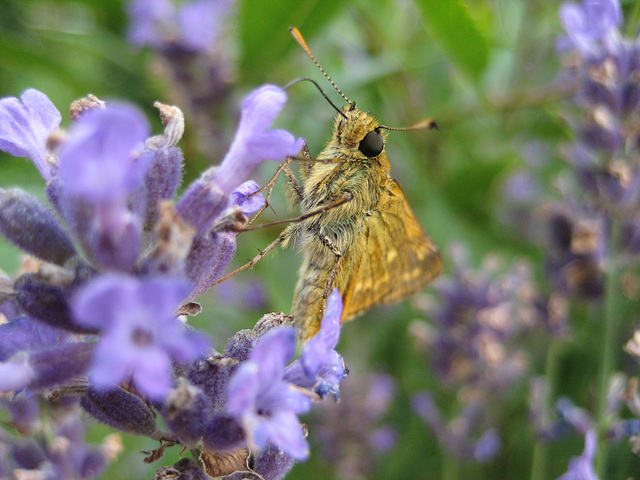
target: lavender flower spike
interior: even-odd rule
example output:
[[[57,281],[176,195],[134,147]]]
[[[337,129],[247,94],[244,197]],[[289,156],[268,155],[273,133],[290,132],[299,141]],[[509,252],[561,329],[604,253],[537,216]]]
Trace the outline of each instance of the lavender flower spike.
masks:
[[[154,399],[161,399],[165,397],[172,385],[171,361],[189,362],[208,352],[209,347],[204,338],[188,330],[176,319],[175,312],[189,292],[188,283],[183,278],[163,277],[139,279],[123,275],[111,274],[99,278],[82,289],[74,303],[75,315],[79,323],[101,329],[102,334],[96,349],[89,378],[97,388],[111,389],[130,376],[140,391]]]
[[[214,181],[223,192],[229,193],[247,178],[250,173],[264,160],[271,160],[278,161],[299,152],[303,144],[303,138],[296,139],[290,132],[282,130],[269,130],[270,126],[283,107],[287,99],[286,93],[282,88],[272,85],[265,85],[251,93],[243,102],[240,123],[235,137],[230,149],[219,167],[208,174],[213,176]]]
[[[46,144],[49,135],[59,127],[61,120],[61,114],[45,94],[34,89],[28,89],[21,96],[20,100],[15,97],[11,97],[0,99],[0,149],[18,157],[29,157],[38,169],[43,178],[48,182],[51,178],[50,166],[46,162],[47,152]]]
[[[242,423],[248,438],[248,445],[252,448],[263,449],[269,440],[290,456],[297,459],[305,459],[308,455],[308,445],[304,437],[302,427],[297,418],[297,414],[307,412],[310,407],[310,399],[290,383],[283,381],[284,365],[295,353],[295,330],[289,326],[276,328],[269,332],[256,344],[247,361],[243,362],[233,375],[229,384],[227,404],[227,412],[239,419]]]

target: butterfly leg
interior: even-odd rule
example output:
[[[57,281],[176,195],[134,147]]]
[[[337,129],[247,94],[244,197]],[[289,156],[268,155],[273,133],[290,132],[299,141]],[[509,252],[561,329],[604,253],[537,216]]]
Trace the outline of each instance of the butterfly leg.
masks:
[[[248,195],[248,197],[255,195],[264,191],[268,188],[269,189],[265,199],[265,204],[256,212],[246,226],[250,226],[262,213],[270,204],[270,199],[275,186],[275,184],[280,174],[285,170],[285,172],[290,171],[289,164],[293,159],[293,157],[287,157],[280,165],[270,180],[262,187],[256,191]]]
[[[294,206],[298,206],[304,197],[304,189],[291,169],[289,164],[287,164],[284,169],[287,180],[286,189],[285,193],[290,202]],[[311,160],[311,156],[308,148],[306,144],[304,144],[302,150],[303,160]]]
[[[216,285],[249,268],[253,268],[253,266],[284,240],[285,236],[286,230],[281,234],[263,250],[258,253],[255,257],[245,264],[238,268],[232,272],[217,280],[212,286]]]

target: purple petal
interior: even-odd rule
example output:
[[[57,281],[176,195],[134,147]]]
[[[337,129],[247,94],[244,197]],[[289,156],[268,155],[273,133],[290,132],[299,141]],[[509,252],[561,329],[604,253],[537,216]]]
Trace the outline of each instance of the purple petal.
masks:
[[[283,375],[285,364],[294,356],[296,347],[295,334],[295,328],[288,326],[282,326],[274,329],[270,331],[261,338],[256,345],[250,355],[249,360],[257,363],[260,367],[260,383],[267,385],[271,385],[281,380]]]
[[[296,139],[290,134],[281,130],[273,131],[267,130],[282,108],[287,98],[286,92],[281,88],[271,85],[265,85],[251,93],[243,102],[240,124],[233,142],[227,154],[221,164],[215,171],[215,183],[225,192],[230,192],[238,185],[264,160],[279,160],[298,153],[303,144],[303,139]]]
[[[586,433],[585,440],[585,448],[582,454],[578,457],[574,457],[570,460],[568,470],[565,474],[558,478],[558,480],[599,480],[594,468],[594,461],[596,450],[597,437],[595,431],[590,430]]]
[[[240,207],[243,214],[250,216],[261,208],[265,204],[265,200],[262,194],[254,194],[260,187],[255,181],[250,180],[243,183],[231,192],[230,197],[230,203],[237,205]]]
[[[256,133],[250,138],[246,139],[246,144],[250,152],[257,157],[266,160],[272,160],[277,161],[289,156],[297,154],[301,149],[303,144],[302,139],[297,139],[290,133],[284,130],[269,130],[260,134]]]
[[[620,26],[622,22],[622,14],[620,5],[618,0],[586,0],[579,4],[569,2],[561,5],[559,11],[560,20],[568,36],[563,42],[570,44],[584,55],[589,56],[594,55],[598,50],[596,43],[602,41]]]
[[[16,360],[3,363],[0,363],[0,392],[5,392],[22,389],[29,383],[34,376],[34,373],[31,367],[23,360]]]
[[[5,98],[0,100],[0,150],[6,151],[14,156],[30,158],[36,166],[45,180],[49,181],[51,177],[50,168],[46,162],[47,151],[46,146],[47,140],[50,134],[59,127],[61,117],[60,113],[46,95],[34,89],[28,89],[21,96],[21,101],[14,97]]]
[[[142,146],[150,131],[147,121],[137,109],[123,105],[115,105],[108,108],[92,110],[75,123],[70,133],[69,138],[60,151],[58,174],[63,183],[64,193],[69,196],[80,196],[96,202],[102,202],[107,199],[122,197],[142,184],[147,167],[152,159],[149,155],[136,160],[136,150]]]
[[[159,349],[155,348],[145,349],[139,357],[133,372],[134,379],[136,386],[143,392],[151,398],[158,399],[164,399],[172,386],[171,364],[166,353]]]
[[[286,91],[279,87],[272,85],[265,85],[255,90],[243,101],[241,122],[238,131],[239,135],[251,134],[255,131],[265,130],[268,129],[286,103],[287,97]]]
[[[113,389],[127,377],[131,372],[132,361],[130,360],[131,356],[129,350],[124,349],[120,339],[112,337],[104,336],[101,340],[95,352],[91,369],[89,376],[90,382],[99,389]]]
[[[82,325],[104,329],[108,329],[115,325],[117,319],[116,310],[121,305],[126,305],[135,299],[137,283],[130,277],[117,275],[106,275],[98,278],[82,288],[73,301],[73,309],[76,320]]]
[[[232,415],[243,416],[253,411],[255,400],[257,396],[259,387],[259,368],[257,364],[251,361],[247,361],[240,365],[231,378],[229,385],[227,405],[227,411]]]
[[[9,392],[13,390],[19,390],[25,387],[31,380],[34,376],[33,369],[27,364],[26,360],[18,360],[0,363],[0,392]]]
[[[158,277],[151,278],[137,284],[137,302],[143,305],[148,305],[148,314],[156,318],[157,321],[175,318],[176,307],[187,298],[190,290],[189,284],[184,278],[178,277]]]
[[[327,302],[327,308],[321,324],[320,331],[305,344],[302,351],[302,359],[305,370],[308,375],[312,377],[316,375],[328,360],[329,353],[334,349],[337,344],[339,339],[341,315],[342,315],[342,300],[338,290],[334,289]]]
[[[309,445],[304,437],[301,424],[295,414],[286,411],[282,411],[273,416],[267,423],[269,439],[288,455],[298,460],[303,460],[307,458],[309,454]]]

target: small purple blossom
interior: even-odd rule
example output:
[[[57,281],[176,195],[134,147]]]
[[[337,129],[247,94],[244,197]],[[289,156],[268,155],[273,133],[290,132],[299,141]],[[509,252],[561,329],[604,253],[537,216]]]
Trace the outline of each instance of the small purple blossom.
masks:
[[[220,189],[226,192],[230,192],[238,185],[264,160],[278,161],[299,152],[303,144],[303,138],[296,139],[291,133],[284,130],[273,130],[269,129],[275,118],[282,109],[287,99],[287,94],[282,88],[272,85],[266,85],[254,91],[243,101],[240,124],[233,142],[227,154],[219,167],[210,173]]]
[[[142,226],[144,213],[137,214],[132,209],[133,199],[146,198],[145,175],[153,159],[150,155],[140,155],[145,140],[149,134],[148,123],[138,110],[126,105],[114,105],[105,109],[94,109],[85,114],[75,123],[59,153],[59,165],[50,187],[60,212],[86,251],[98,265],[111,269],[131,272],[142,248]]]
[[[562,42],[565,46],[574,48],[587,57],[597,54],[599,50],[595,43],[605,41],[622,23],[622,17],[621,8],[618,0],[585,0],[579,4],[572,2],[567,2],[562,4],[559,12],[561,23],[567,34],[566,38]]]
[[[347,374],[342,357],[334,350],[339,339],[342,311],[342,300],[338,290],[334,289],[328,300],[325,314],[322,320],[319,332],[306,343],[302,349],[301,358],[292,363],[286,370],[285,378],[295,384],[304,387],[310,387],[315,386],[315,390],[322,398],[328,393],[333,393],[336,398],[339,390],[339,385],[341,381]]]
[[[261,208],[264,206],[265,202],[264,196],[260,193],[256,193],[260,187],[255,181],[250,180],[243,183],[231,192],[230,197],[230,204],[237,205],[246,216],[251,216]]]
[[[572,458],[569,463],[568,471],[556,480],[598,480],[598,477],[593,466],[596,452],[597,442],[597,437],[594,430],[589,430],[585,436],[585,447],[583,452],[580,456]]]
[[[285,364],[293,357],[295,350],[295,330],[291,327],[286,326],[277,328],[269,332],[256,344],[247,361],[243,362],[232,376],[229,385],[227,405],[227,412],[242,421],[249,440],[248,444],[254,448],[263,449],[269,440],[295,459],[305,459],[308,455],[308,445],[304,437],[303,430],[297,418],[297,414],[307,412],[310,407],[310,399],[293,385],[283,380]]]
[[[188,295],[189,287],[184,280],[177,278],[163,278],[137,279],[121,275],[111,274],[102,277],[84,287],[75,300],[74,309],[77,320],[82,324],[99,328],[102,332],[95,354],[89,379],[99,388],[112,388],[130,376],[141,391],[152,398],[164,398],[172,385],[171,361],[188,362],[206,353],[209,347],[203,337],[187,330],[176,318],[175,313],[181,302]]]
[[[0,100],[0,149],[5,151],[17,157],[26,157],[31,159],[45,180],[51,180],[50,167],[47,163],[47,138],[59,127],[61,120],[61,114],[46,95],[34,89],[28,89],[21,96],[20,100],[15,97],[8,97]]]
[[[136,155],[151,131],[145,118],[138,110],[126,105],[114,105],[104,109],[95,109],[86,114],[75,123],[59,154],[59,165],[57,175],[62,183],[65,196],[85,198],[92,202],[103,202],[126,195],[141,185],[149,163],[137,161]]]

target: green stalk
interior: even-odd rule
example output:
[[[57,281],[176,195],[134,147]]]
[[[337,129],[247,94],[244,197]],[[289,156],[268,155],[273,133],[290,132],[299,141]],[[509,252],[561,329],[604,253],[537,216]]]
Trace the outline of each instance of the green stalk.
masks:
[[[442,473],[441,480],[458,480],[460,476],[461,469],[462,459],[458,458],[451,454],[445,454],[443,459],[442,468]]]
[[[621,294],[619,290],[619,270],[618,259],[614,248],[618,244],[619,232],[617,220],[612,220],[606,276],[604,313],[602,321],[603,332],[602,337],[603,341],[601,357],[596,423],[598,430],[598,448],[596,458],[596,470],[600,479],[606,478],[606,471],[609,450],[609,446],[606,440],[606,432],[608,425],[607,410],[607,397],[610,380],[616,365],[615,359],[621,346],[617,343],[620,321],[617,308]]]
[[[550,343],[547,349],[545,361],[545,372],[544,376],[547,382],[547,390],[543,400],[542,411],[543,418],[549,418],[551,414],[552,404],[555,388],[557,384],[558,368],[559,364],[560,352],[562,345],[562,340],[553,339]],[[531,471],[530,480],[546,480],[548,476],[549,452],[550,451],[548,442],[538,438],[535,442]]]

